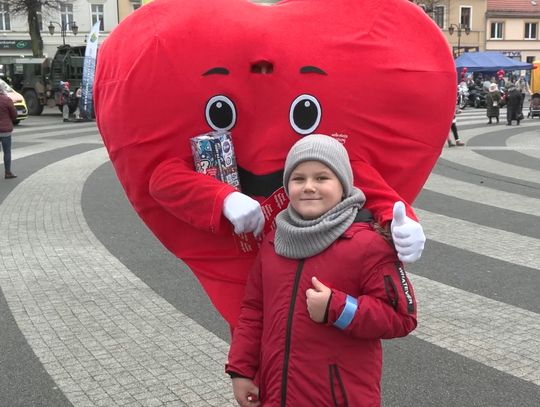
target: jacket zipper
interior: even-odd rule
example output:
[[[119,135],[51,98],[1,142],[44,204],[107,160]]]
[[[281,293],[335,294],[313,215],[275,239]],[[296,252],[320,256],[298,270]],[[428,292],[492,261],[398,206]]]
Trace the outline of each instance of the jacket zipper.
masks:
[[[343,382],[340,376],[337,364],[329,365],[330,385],[333,402],[335,407],[339,407],[338,399],[336,393],[336,388],[335,390],[336,383],[334,382],[336,381],[339,386],[341,393],[342,398],[343,396],[344,407],[348,407],[348,403],[347,396]]]
[[[296,272],[289,309],[286,332],[286,336],[285,349],[283,369],[282,375],[281,398],[281,407],[285,407],[286,405],[287,382],[288,376],[288,369],[290,352],[291,342],[292,327],[296,298],[301,274],[303,269],[304,259],[299,261],[299,263]]]

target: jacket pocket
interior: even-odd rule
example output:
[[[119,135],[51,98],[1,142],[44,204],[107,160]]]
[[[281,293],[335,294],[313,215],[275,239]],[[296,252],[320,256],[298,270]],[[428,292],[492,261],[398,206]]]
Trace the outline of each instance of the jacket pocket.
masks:
[[[339,371],[337,364],[330,364],[329,367],[329,379],[331,395],[334,407],[348,407],[348,403],[346,391],[342,380]]]

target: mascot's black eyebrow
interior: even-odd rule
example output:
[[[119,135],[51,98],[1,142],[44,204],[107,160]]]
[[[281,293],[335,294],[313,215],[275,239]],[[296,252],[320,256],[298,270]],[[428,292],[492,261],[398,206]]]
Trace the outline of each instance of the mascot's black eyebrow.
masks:
[[[214,67],[203,73],[203,76],[206,76],[214,74],[224,75],[228,75],[229,74],[229,70],[223,67]]]
[[[214,67],[203,73],[203,76],[206,76],[214,74],[223,75],[227,75],[230,73],[229,70],[223,67]],[[315,73],[323,75],[327,75],[327,73],[320,68],[319,68],[315,66],[304,66],[300,68],[300,73]]]
[[[319,68],[315,66],[304,66],[300,68],[300,73],[315,73],[323,75],[327,75],[327,73],[320,68]]]

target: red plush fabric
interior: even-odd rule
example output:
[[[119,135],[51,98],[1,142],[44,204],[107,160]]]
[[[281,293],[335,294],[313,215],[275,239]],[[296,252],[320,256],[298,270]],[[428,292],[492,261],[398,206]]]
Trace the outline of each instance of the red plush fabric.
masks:
[[[136,11],[115,29],[99,50],[94,92],[97,123],[117,174],[135,210],[163,244],[187,263],[195,274],[213,282],[204,286],[221,313],[234,325],[238,311],[228,309],[230,302],[223,300],[232,284],[244,284],[254,254],[242,255],[237,252],[230,225],[221,213],[223,200],[231,188],[207,176],[195,173],[189,138],[212,130],[205,114],[207,102],[215,95],[225,95],[234,105],[236,120],[231,130],[239,166],[257,177],[281,171],[288,150],[301,136],[290,122],[291,103],[300,95],[310,95],[320,106],[320,122],[308,130],[341,138],[350,155],[356,183],[367,195],[367,206],[382,223],[391,219],[393,202],[402,199],[410,204],[420,191],[441,151],[454,113],[456,86],[456,73],[448,46],[439,29],[417,6],[401,0],[289,0],[270,6],[257,5],[244,0],[157,0]],[[265,182],[255,177],[244,190]],[[262,65],[269,73],[260,73]]]

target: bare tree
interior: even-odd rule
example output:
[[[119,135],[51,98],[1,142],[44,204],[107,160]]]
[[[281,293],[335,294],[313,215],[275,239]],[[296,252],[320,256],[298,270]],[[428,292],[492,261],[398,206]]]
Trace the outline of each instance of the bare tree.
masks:
[[[47,13],[54,10],[59,10],[61,5],[66,3],[70,3],[70,1],[52,0],[4,0],[2,1],[8,5],[10,14],[26,17],[28,24],[28,31],[30,36],[32,47],[32,52],[34,57],[43,57],[43,41],[41,36],[39,20],[39,15],[49,14]]]
[[[408,0],[418,5],[431,17],[433,17],[433,15],[434,9],[436,5],[442,2],[442,0]]]

